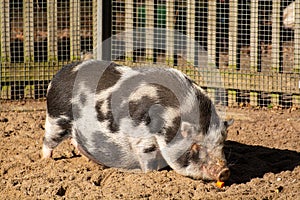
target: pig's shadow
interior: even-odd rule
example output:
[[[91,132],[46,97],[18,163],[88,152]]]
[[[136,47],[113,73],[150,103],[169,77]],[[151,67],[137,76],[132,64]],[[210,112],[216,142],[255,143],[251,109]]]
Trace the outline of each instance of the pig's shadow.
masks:
[[[229,185],[236,183],[245,183],[249,181],[253,178],[258,178],[263,177],[264,174],[269,172],[276,173],[283,171],[289,170],[293,170],[296,166],[300,165],[300,153],[295,151],[287,150],[283,150],[272,148],[265,147],[261,146],[255,146],[247,145],[232,141],[226,141],[225,146],[225,152],[231,173],[231,177],[228,182]]]

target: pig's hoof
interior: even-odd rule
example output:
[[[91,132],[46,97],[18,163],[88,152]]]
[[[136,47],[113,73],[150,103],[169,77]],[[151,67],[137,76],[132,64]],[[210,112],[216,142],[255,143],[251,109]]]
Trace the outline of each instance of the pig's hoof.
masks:
[[[82,153],[80,151],[77,141],[73,138],[72,137],[70,142],[72,146],[73,145],[76,150],[76,154],[78,155],[82,155]]]
[[[71,144],[72,145],[77,149],[78,144],[74,138],[71,138],[70,142]]]
[[[52,151],[54,150],[47,148],[49,147],[43,146],[42,155],[42,159],[45,159],[53,157],[52,156]]]

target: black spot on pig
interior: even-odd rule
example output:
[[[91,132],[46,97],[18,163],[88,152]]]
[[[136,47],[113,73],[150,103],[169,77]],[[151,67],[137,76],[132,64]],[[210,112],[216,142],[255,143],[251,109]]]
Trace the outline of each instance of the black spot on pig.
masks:
[[[115,121],[113,117],[110,117],[109,122],[109,129],[114,133],[118,131],[119,131],[119,125],[117,121]]]
[[[102,111],[101,107],[103,106],[104,102],[105,101],[97,101],[96,104],[95,108],[97,113],[97,117],[98,121],[102,122],[103,121],[107,118],[106,116]]]
[[[163,106],[170,107],[179,107],[179,102],[175,94],[169,89],[161,85],[157,84],[151,84],[154,85],[157,89],[157,91],[159,100],[159,104]]]
[[[52,137],[44,137],[43,139],[43,143],[49,147],[51,148],[55,148],[57,145],[58,144],[66,138],[70,136],[71,132],[70,130],[60,130],[62,131],[55,133],[57,134],[50,136]]]
[[[180,128],[181,118],[182,117],[178,116],[173,119],[173,125],[169,127],[166,128],[165,135],[165,139],[166,143],[170,143],[174,138],[178,132]]]
[[[199,112],[200,114],[199,119],[199,123],[201,126],[201,130],[202,134],[207,134],[210,124],[212,112],[212,103],[210,99],[204,94],[199,91],[197,92],[197,96],[199,103]]]
[[[199,156],[200,148],[197,144],[193,144],[190,149],[189,149],[180,156],[177,160],[177,162],[180,166],[185,167],[190,166],[188,165],[192,162],[195,163],[199,162]]]
[[[110,131],[115,132],[119,131],[119,121],[117,121],[114,117],[111,110],[111,100],[112,96],[111,95],[105,100],[97,101],[96,104],[95,109],[97,113],[97,117],[98,121],[102,122],[103,121],[108,120],[109,122],[109,127]],[[104,103],[107,103],[107,113],[104,113],[101,109]]]
[[[189,150],[185,152],[175,161],[180,165],[180,166],[185,167],[189,166],[190,160],[190,150]]]
[[[47,95],[47,111],[50,116],[54,118],[58,118],[59,116],[64,115],[70,118],[71,119],[73,119],[72,112],[72,106],[71,102],[72,94],[74,83],[77,73],[72,72],[73,68],[82,63],[83,62],[75,62],[70,64],[69,64],[62,68],[54,77],[51,82],[51,87],[48,92]]]
[[[129,113],[131,118],[134,122],[135,126],[137,126],[141,123],[143,122],[147,125],[149,125],[151,123],[151,119],[149,113],[151,106],[158,102],[157,101],[157,100],[150,98],[152,97],[147,96],[143,96],[140,100],[136,101],[130,101],[129,104]]]
[[[116,66],[120,66],[114,63],[111,63],[105,70],[101,76],[99,83],[96,90],[98,94],[99,93],[102,91],[115,85],[121,77],[122,74],[116,69]]]
[[[143,152],[144,153],[149,153],[157,150],[157,146],[155,145],[153,145],[149,147],[144,149]]]
[[[70,130],[72,127],[71,120],[63,118],[62,118],[57,121],[57,125],[59,125],[62,129],[66,130]]]
[[[59,132],[54,136],[51,137],[51,140],[57,143],[61,142],[64,138],[69,137],[71,134],[72,125],[70,120],[62,118],[61,118],[57,120],[57,125],[61,127],[61,132]],[[46,139],[44,139],[44,142],[47,143]],[[51,143],[51,141],[47,142],[50,143]]]
[[[94,147],[94,151],[97,151],[96,155],[98,155],[95,157],[99,164],[104,163],[109,166],[113,164],[114,162],[122,160],[122,157],[124,153],[122,152],[122,148],[116,144],[117,143],[112,142],[110,137],[108,137],[100,131],[97,131],[92,133],[92,139]]]

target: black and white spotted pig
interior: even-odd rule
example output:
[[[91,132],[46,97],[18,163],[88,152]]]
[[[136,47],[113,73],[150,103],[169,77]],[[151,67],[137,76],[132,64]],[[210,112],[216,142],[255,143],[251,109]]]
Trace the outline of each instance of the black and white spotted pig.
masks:
[[[174,69],[149,67],[139,68],[131,68],[104,61],[89,60],[82,62],[74,63],[66,66],[56,74],[48,88],[47,101],[46,131],[43,143],[43,158],[51,157],[53,149],[64,139],[70,138],[79,151],[93,161],[107,166],[128,169],[140,169],[145,172],[151,170],[157,170],[169,166],[180,174],[197,179],[216,180],[224,181],[229,178],[230,172],[226,165],[223,147],[227,134],[226,129],[233,121],[221,121],[210,99],[205,95],[204,91],[180,71]]]

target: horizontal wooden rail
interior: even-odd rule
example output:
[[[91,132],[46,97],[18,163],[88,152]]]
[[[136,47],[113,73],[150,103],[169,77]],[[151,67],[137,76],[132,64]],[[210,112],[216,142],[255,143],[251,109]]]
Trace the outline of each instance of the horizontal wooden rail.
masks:
[[[300,94],[299,82],[300,80],[300,73],[287,73],[265,72],[255,73],[248,71],[240,71],[224,70],[220,70],[220,74],[223,80],[225,90],[226,89],[236,89],[241,90],[258,91],[274,93],[278,92],[279,93]]]

